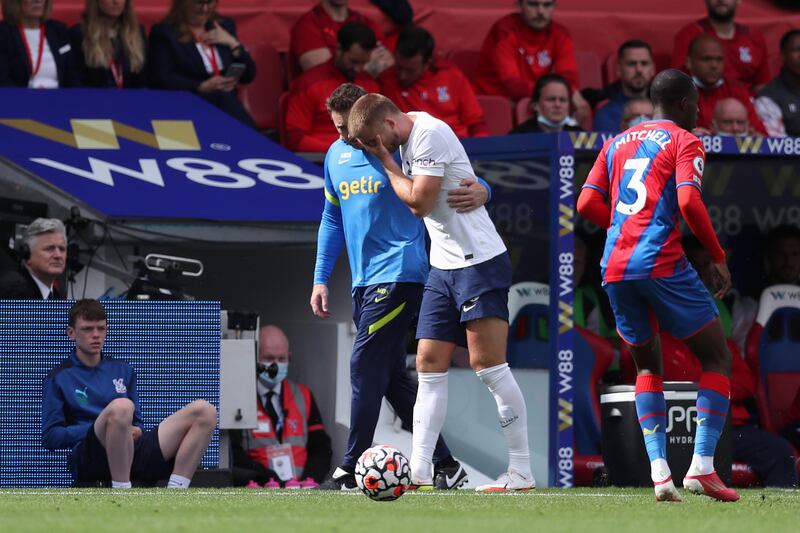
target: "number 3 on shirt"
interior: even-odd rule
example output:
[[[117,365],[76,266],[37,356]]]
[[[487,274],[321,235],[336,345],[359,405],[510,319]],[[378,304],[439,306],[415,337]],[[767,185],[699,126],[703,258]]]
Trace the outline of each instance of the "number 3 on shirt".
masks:
[[[615,210],[625,215],[634,215],[643,209],[645,205],[647,194],[646,186],[643,182],[644,174],[650,162],[650,158],[633,158],[625,161],[624,170],[635,170],[627,186],[628,189],[633,189],[636,194],[636,200],[631,204],[620,201],[616,204]]]

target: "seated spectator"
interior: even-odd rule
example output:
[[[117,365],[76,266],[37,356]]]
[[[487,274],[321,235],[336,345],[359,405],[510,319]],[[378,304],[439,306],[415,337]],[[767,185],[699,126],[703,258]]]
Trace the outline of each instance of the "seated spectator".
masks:
[[[143,88],[147,86],[146,77],[146,41],[144,29],[138,22],[133,5],[133,0],[86,0],[85,9],[80,23],[71,28],[70,33],[75,66],[81,85],[89,87],[108,88]]]
[[[558,74],[546,74],[537,80],[531,100],[531,111],[535,116],[512,129],[509,134],[526,133],[542,133],[569,131],[582,131],[570,114],[570,85],[566,78]]]
[[[566,28],[552,20],[556,0],[518,0],[519,12],[510,14],[497,21],[492,27],[483,43],[474,83],[478,94],[501,95],[517,100],[530,96],[538,79],[549,73],[558,73],[568,80],[572,101],[579,117],[590,116],[591,110],[578,90],[578,71],[573,42]]]
[[[617,51],[619,80],[608,87],[606,91],[608,102],[597,110],[594,117],[593,131],[617,133],[628,128],[618,129],[623,121],[623,108],[627,102],[634,98],[648,98],[650,83],[655,74],[655,67],[650,46],[646,42],[637,40],[630,40],[623,43]]]
[[[375,33],[366,25],[358,22],[343,25],[337,34],[338,44],[334,57],[306,72],[292,83],[288,97],[285,120],[286,126],[286,147],[296,152],[326,152],[330,145],[340,137],[331,120],[326,105],[327,98],[341,83],[352,82],[362,87],[368,92],[377,92],[379,88],[377,83],[362,71],[376,45]]]
[[[393,63],[392,55],[382,42],[384,37],[380,28],[374,21],[355,10],[349,9],[347,0],[320,0],[322,1],[299,19],[290,30],[290,57],[294,65],[299,65],[301,71],[306,71],[327,61],[335,55],[337,47],[337,34],[343,25],[353,22],[359,22],[368,25],[376,37],[377,45],[372,51],[370,60],[365,67],[366,71],[375,77]]]
[[[0,86],[39,88],[54,88],[74,86],[78,84],[73,65],[73,53],[71,48],[68,28],[61,22],[49,18],[52,6],[52,0],[2,0],[3,21],[0,25],[0,80]]]
[[[730,413],[732,425],[732,461],[747,463],[766,487],[794,487],[797,483],[797,475],[792,447],[788,441],[777,434],[765,431],[759,427],[751,411],[754,406],[757,383],[757,379],[741,355],[736,344],[729,340],[728,347],[732,354],[732,369],[730,379],[731,388],[730,397]],[[664,380],[698,382],[703,371],[700,362],[684,342],[672,337],[669,333],[662,331],[660,335],[662,351],[671,355],[664,358]]]
[[[726,337],[735,342],[740,354],[744,353],[745,343],[749,332],[755,321],[758,307],[758,303],[752,298],[743,295],[735,288],[730,290],[724,298],[715,300],[718,308],[721,324]],[[711,254],[692,233],[683,237],[681,243],[687,258],[698,273],[702,281],[712,292],[716,282],[713,273]]]
[[[602,290],[599,263],[599,259],[588,252],[587,237],[576,232],[574,236],[574,270],[575,290],[573,310],[575,324],[588,330],[606,339],[619,339],[612,309],[606,293]]]
[[[710,133],[714,135],[727,136],[745,136],[751,134],[759,134],[751,130],[746,107],[738,100],[734,98],[725,98],[717,102],[714,109]]]
[[[768,233],[766,240],[766,283],[765,287],[780,284],[800,285],[800,229],[790,225],[782,225],[774,228]]]
[[[19,252],[21,263],[18,269],[0,273],[0,299],[64,299],[64,295],[56,285],[57,279],[63,275],[66,266],[67,252],[67,243],[65,226],[59,219],[38,218],[27,227],[22,238],[22,244]]]
[[[686,65],[699,91],[697,127],[701,129],[700,133],[710,130],[714,110],[718,101],[727,98],[734,98],[738,100],[747,108],[749,121],[752,129],[759,134],[766,135],[766,130],[757,115],[751,102],[749,93],[745,87],[730,82],[723,77],[724,59],[722,44],[711,36],[703,33],[694,38],[690,46]]]
[[[781,39],[780,46],[782,61],[782,67],[778,76],[768,83],[760,93],[755,101],[755,107],[770,136],[779,137],[789,136],[800,137],[800,29],[795,28],[785,33]]]
[[[187,488],[210,442],[216,423],[216,408],[204,400],[196,400],[161,421],[156,428],[144,432],[134,369],[127,362],[102,354],[107,332],[106,312],[97,300],[84,299],[75,303],[69,311],[67,334],[75,344],[69,356],[49,373],[44,381],[42,405],[42,445],[49,450],[72,449],[71,462],[77,483],[82,484],[104,483],[116,489],[131,488],[131,480],[145,484],[152,484],[168,478],[167,488]]]
[[[232,19],[219,15],[216,11],[216,0],[173,0],[165,21],[151,27],[148,55],[149,80],[152,87],[159,88],[192,91],[240,121],[254,128],[255,124],[237,96],[236,89],[238,83],[249,84],[256,76],[256,67],[247,50],[237,39],[235,24]],[[232,64],[242,64],[244,69],[239,78],[227,75]]]
[[[433,37],[426,29],[411,26],[401,31],[397,42],[395,54],[395,64],[383,73],[379,79],[382,93],[393,101],[403,112],[416,111],[424,111],[447,123],[459,137],[476,137],[488,135],[484,113],[467,78],[458,68],[435,58],[434,54],[435,42]]]
[[[628,100],[623,107],[622,112],[621,122],[619,126],[619,132],[623,131],[642,123],[653,119],[654,113],[654,106],[648,97],[635,97]]]
[[[249,481],[264,485],[271,479],[288,487],[299,486],[302,479],[304,487],[312,487],[324,480],[330,468],[332,455],[331,441],[325,430],[319,410],[311,390],[305,385],[286,379],[291,357],[288,338],[280,328],[267,324],[259,329],[258,360],[263,369],[257,376],[257,393],[258,429],[232,432],[234,475],[234,485],[245,485]],[[293,459],[284,468],[280,466],[280,460],[288,455]],[[275,362],[278,373],[270,373],[269,368]]]
[[[724,75],[729,82],[744,85],[752,94],[756,94],[769,80],[770,74],[765,41],[763,35],[748,26],[735,23],[736,8],[741,0],[705,0],[708,16],[686,26],[677,33],[674,40],[674,48],[672,58],[672,68],[685,68],[691,42],[701,33],[715,37],[723,45],[725,66]]]

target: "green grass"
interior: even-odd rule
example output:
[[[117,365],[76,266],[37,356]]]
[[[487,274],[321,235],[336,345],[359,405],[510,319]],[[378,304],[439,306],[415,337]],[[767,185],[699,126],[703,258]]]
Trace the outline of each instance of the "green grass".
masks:
[[[170,531],[209,533],[233,531],[237,533],[324,531],[357,532],[401,531],[411,533],[438,531],[497,533],[524,531],[615,532],[629,531],[652,533],[674,531],[694,533],[744,531],[750,533],[800,531],[800,491],[760,490],[743,490],[741,501],[733,504],[718,503],[703,497],[685,494],[683,503],[656,503],[650,489],[543,489],[524,494],[488,495],[465,491],[447,493],[407,494],[398,501],[375,503],[360,494],[312,491],[225,489],[191,489],[184,491],[169,491],[162,489],[137,489],[116,492],[100,489],[32,489],[0,490],[0,529],[4,532],[33,531],[51,533],[59,531],[79,531],[83,533],[134,531],[138,533]]]

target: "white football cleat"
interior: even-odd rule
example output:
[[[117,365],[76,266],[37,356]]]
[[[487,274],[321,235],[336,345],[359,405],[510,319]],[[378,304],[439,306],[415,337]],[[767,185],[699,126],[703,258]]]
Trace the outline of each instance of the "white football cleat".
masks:
[[[665,480],[654,484],[655,495],[657,502],[681,502],[682,500],[678,491],[674,484],[671,475]]]
[[[520,474],[514,471],[510,471],[501,474],[495,482],[477,487],[475,492],[502,492],[525,491],[531,490],[535,488],[535,481],[533,477],[529,478],[525,478]]]

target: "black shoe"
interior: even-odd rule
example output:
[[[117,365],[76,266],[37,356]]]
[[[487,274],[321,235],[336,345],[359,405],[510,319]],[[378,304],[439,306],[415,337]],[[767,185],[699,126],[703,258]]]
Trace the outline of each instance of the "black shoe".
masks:
[[[358,489],[355,479],[354,474],[338,466],[330,478],[329,478],[317,487],[317,490],[335,490],[350,491]]]
[[[468,481],[467,472],[460,463],[451,457],[436,464],[434,468],[434,487],[438,490],[453,490],[458,488]]]

